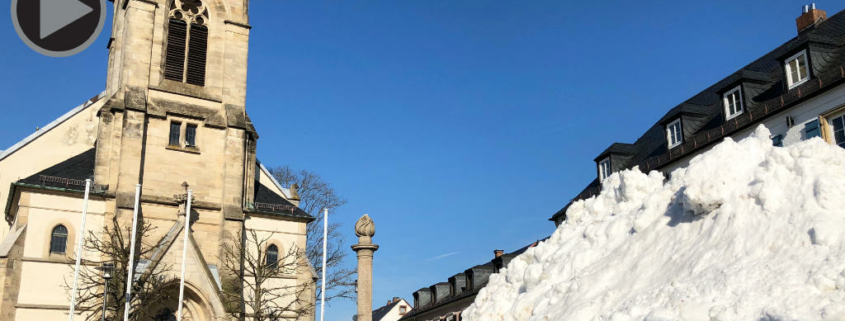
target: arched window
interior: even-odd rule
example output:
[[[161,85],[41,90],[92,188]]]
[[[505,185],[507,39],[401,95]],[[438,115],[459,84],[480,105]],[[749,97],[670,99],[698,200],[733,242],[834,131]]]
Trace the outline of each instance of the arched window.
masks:
[[[204,86],[205,78],[208,31],[207,25],[208,21],[208,11],[204,3],[200,0],[172,0],[169,16],[164,75],[166,79],[182,82],[195,85]]]
[[[271,245],[267,247],[266,259],[266,263],[269,268],[273,268],[273,269],[278,267],[279,253],[278,247],[275,245]]]
[[[66,254],[68,231],[66,227],[62,225],[57,225],[52,231],[51,236],[50,249],[50,253],[62,254]]]

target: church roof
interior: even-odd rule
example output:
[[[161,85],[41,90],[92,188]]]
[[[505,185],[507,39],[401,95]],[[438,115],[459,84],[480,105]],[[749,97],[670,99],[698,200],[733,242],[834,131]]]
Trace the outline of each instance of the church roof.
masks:
[[[36,185],[44,187],[56,187],[60,188],[84,190],[84,180],[89,179],[93,179],[94,174],[95,156],[95,148],[92,148],[76,156],[67,159],[59,163],[28,177],[18,181],[20,183],[24,183],[30,185]]]
[[[310,221],[314,219],[312,216],[289,201],[271,190],[263,184],[259,182],[256,186],[253,208],[252,212],[264,214],[280,215],[295,218],[306,219]]]

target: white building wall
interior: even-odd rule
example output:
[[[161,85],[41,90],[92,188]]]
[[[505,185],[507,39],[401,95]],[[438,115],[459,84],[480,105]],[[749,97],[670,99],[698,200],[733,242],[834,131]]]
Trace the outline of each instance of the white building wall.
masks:
[[[408,302],[401,298],[401,303],[397,305],[392,309],[381,319],[378,321],[395,321],[399,319],[405,315],[400,313],[402,305],[406,307],[406,314],[412,310],[412,306]]]
[[[65,286],[72,284],[78,237],[81,232],[81,212],[83,200],[82,195],[66,196],[33,192],[23,192],[19,206],[18,215],[25,213],[26,219],[26,241],[24,245],[21,265],[20,292],[17,299],[15,320],[66,320],[70,302],[69,293]],[[97,199],[89,200],[84,234],[102,231],[105,202]],[[68,230],[66,255],[52,254],[49,251],[52,229],[59,224],[64,225]],[[83,259],[98,259],[99,253],[83,252]],[[83,320],[87,312],[81,311],[73,319]],[[88,265],[81,268],[93,268]]]

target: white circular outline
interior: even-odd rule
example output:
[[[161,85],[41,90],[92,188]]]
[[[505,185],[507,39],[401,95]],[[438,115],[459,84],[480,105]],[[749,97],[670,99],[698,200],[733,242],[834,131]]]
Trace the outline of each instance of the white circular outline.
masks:
[[[100,18],[97,26],[95,30],[84,43],[72,49],[61,51],[54,51],[43,48],[37,45],[28,38],[20,26],[17,14],[17,5],[20,0],[11,0],[11,14],[13,25],[19,37],[29,47],[35,51],[43,55],[53,57],[66,57],[74,55],[86,49],[95,42],[99,35],[102,31],[106,17],[106,4],[105,0],[99,0],[100,4]],[[31,0],[23,0],[26,1],[33,1]]]

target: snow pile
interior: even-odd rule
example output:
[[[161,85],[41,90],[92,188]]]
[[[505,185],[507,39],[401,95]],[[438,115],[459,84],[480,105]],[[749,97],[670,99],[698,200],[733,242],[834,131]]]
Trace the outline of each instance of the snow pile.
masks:
[[[750,138],[735,142],[729,139],[692,160],[688,168],[675,171],[667,182],[659,171],[646,174],[633,170],[614,174],[606,180],[603,192],[594,198],[574,203],[567,212],[568,219],[549,240],[517,257],[499,274],[491,276],[489,285],[479,293],[474,304],[462,314],[468,320],[845,320],[845,150],[828,144],[817,138],[784,148],[773,147],[767,129],[760,126]]]

